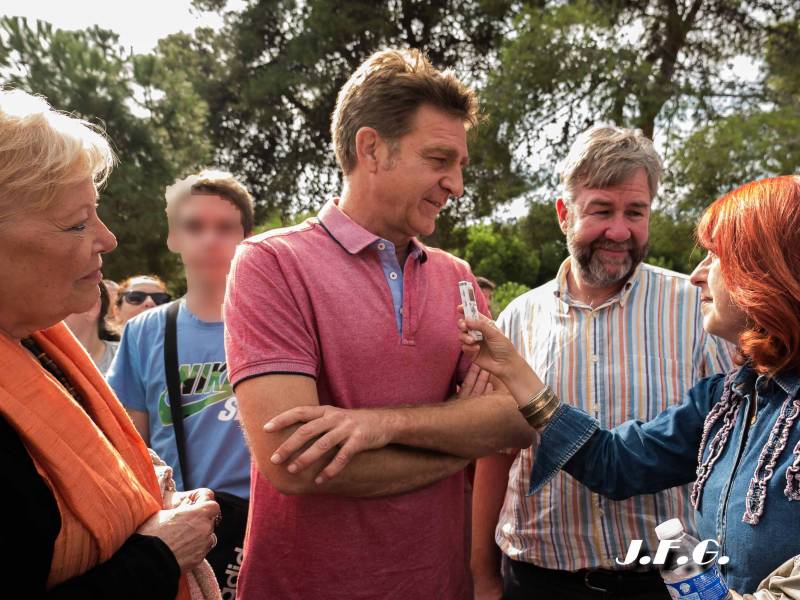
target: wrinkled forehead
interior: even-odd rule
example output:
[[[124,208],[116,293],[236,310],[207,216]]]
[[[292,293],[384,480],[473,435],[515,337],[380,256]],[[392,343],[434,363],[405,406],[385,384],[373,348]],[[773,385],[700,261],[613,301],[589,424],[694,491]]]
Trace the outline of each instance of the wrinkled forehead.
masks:
[[[579,167],[571,170],[561,171],[559,175],[561,190],[566,198],[571,198],[577,195],[579,189],[610,190],[625,188],[633,188],[647,195],[648,199],[652,200],[656,194],[658,186],[658,179],[653,180],[652,175],[644,165],[634,162],[622,160],[618,161],[587,161]]]
[[[27,214],[40,215],[60,219],[67,219],[77,214],[93,207],[97,204],[99,197],[97,189],[93,180],[88,178],[80,182],[62,187],[57,190],[54,197],[51,201],[39,205],[35,204]]]
[[[465,164],[469,161],[466,124],[462,118],[439,109],[427,106],[421,106],[414,117],[410,131],[406,136],[418,149],[431,151],[436,150],[443,152]]]
[[[611,182],[607,181],[595,182],[585,179],[580,183],[576,184],[571,195],[572,201],[581,206],[598,203],[628,208],[633,207],[641,209],[648,208],[652,205],[651,189],[644,168],[636,171],[628,177],[620,180]]]

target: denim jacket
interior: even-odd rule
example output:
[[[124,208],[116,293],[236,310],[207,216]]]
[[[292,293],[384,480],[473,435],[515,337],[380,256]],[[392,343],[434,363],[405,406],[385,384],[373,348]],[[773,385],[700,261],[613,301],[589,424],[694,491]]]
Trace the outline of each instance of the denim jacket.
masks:
[[[696,509],[696,523],[701,539],[716,539],[730,562],[719,567],[731,588],[743,593],[753,593],[760,581],[779,565],[800,551],[800,375],[785,371],[771,379],[746,366],[732,372],[703,379],[689,391],[682,404],[672,406],[649,422],[629,421],[611,430],[601,430],[596,420],[578,409],[563,404],[543,432],[533,465],[529,493],[535,493],[561,468],[595,492],[617,500],[693,482],[692,501]],[[753,402],[758,407],[753,416]]]

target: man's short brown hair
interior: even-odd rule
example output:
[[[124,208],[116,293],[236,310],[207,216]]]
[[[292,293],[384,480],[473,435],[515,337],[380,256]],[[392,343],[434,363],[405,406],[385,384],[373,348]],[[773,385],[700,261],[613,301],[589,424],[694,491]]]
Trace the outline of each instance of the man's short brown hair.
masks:
[[[459,80],[450,69],[439,71],[430,63],[425,54],[415,49],[387,49],[375,53],[362,63],[340,90],[332,117],[331,133],[337,160],[345,175],[352,173],[357,161],[355,141],[357,131],[363,127],[372,127],[386,141],[395,142],[410,131],[412,118],[420,106],[429,105],[463,119],[466,127],[477,125],[479,105],[475,92]]]
[[[216,170],[207,169],[177,181],[172,186],[168,186],[166,192],[166,210],[169,222],[174,222],[176,206],[192,195],[219,195],[232,203],[239,209],[245,237],[249,236],[252,232],[254,227],[254,205],[252,197],[246,188],[228,172]]]

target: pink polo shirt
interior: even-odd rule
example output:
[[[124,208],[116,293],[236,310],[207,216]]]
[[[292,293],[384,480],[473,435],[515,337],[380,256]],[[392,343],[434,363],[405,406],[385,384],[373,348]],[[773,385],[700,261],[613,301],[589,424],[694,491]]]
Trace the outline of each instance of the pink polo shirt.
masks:
[[[469,365],[461,353],[457,333],[458,280],[470,280],[479,289],[467,263],[441,250],[426,247],[415,240],[402,271],[402,334],[398,330],[390,287],[378,254],[381,240],[352,221],[338,207],[335,201],[329,201],[317,216],[300,225],[255,236],[241,243],[231,269],[225,304],[225,341],[230,379],[234,386],[245,379],[271,373],[293,373],[315,377],[320,402],[350,409],[438,403],[451,397]],[[461,472],[426,488],[388,498],[362,499],[339,496],[284,496],[253,468],[249,527],[238,585],[238,597],[247,600],[463,599],[467,595],[464,549],[464,476]],[[483,296],[477,293],[481,312],[489,313]]]

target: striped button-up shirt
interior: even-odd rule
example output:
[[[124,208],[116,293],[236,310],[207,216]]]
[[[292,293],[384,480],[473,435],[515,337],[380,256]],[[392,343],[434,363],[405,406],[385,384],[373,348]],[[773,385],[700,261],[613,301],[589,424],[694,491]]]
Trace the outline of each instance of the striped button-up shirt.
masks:
[[[650,420],[671,404],[680,403],[685,393],[702,377],[730,369],[732,352],[730,345],[703,332],[699,290],[690,283],[687,276],[644,264],[640,265],[619,293],[595,309],[570,298],[567,287],[567,275],[571,260],[567,258],[556,279],[515,299],[498,318],[498,324],[533,368],[563,401],[587,412],[608,429],[629,419]],[[507,491],[496,531],[496,542],[508,558],[546,568],[572,571],[587,568],[616,568],[615,558],[623,558],[632,539],[642,539],[653,551],[658,544],[653,528],[666,519],[680,517],[687,526],[693,529],[693,515],[686,486],[638,497],[615,502],[593,493],[562,471],[536,494],[528,496],[532,458],[531,448],[521,451],[511,467]]]

